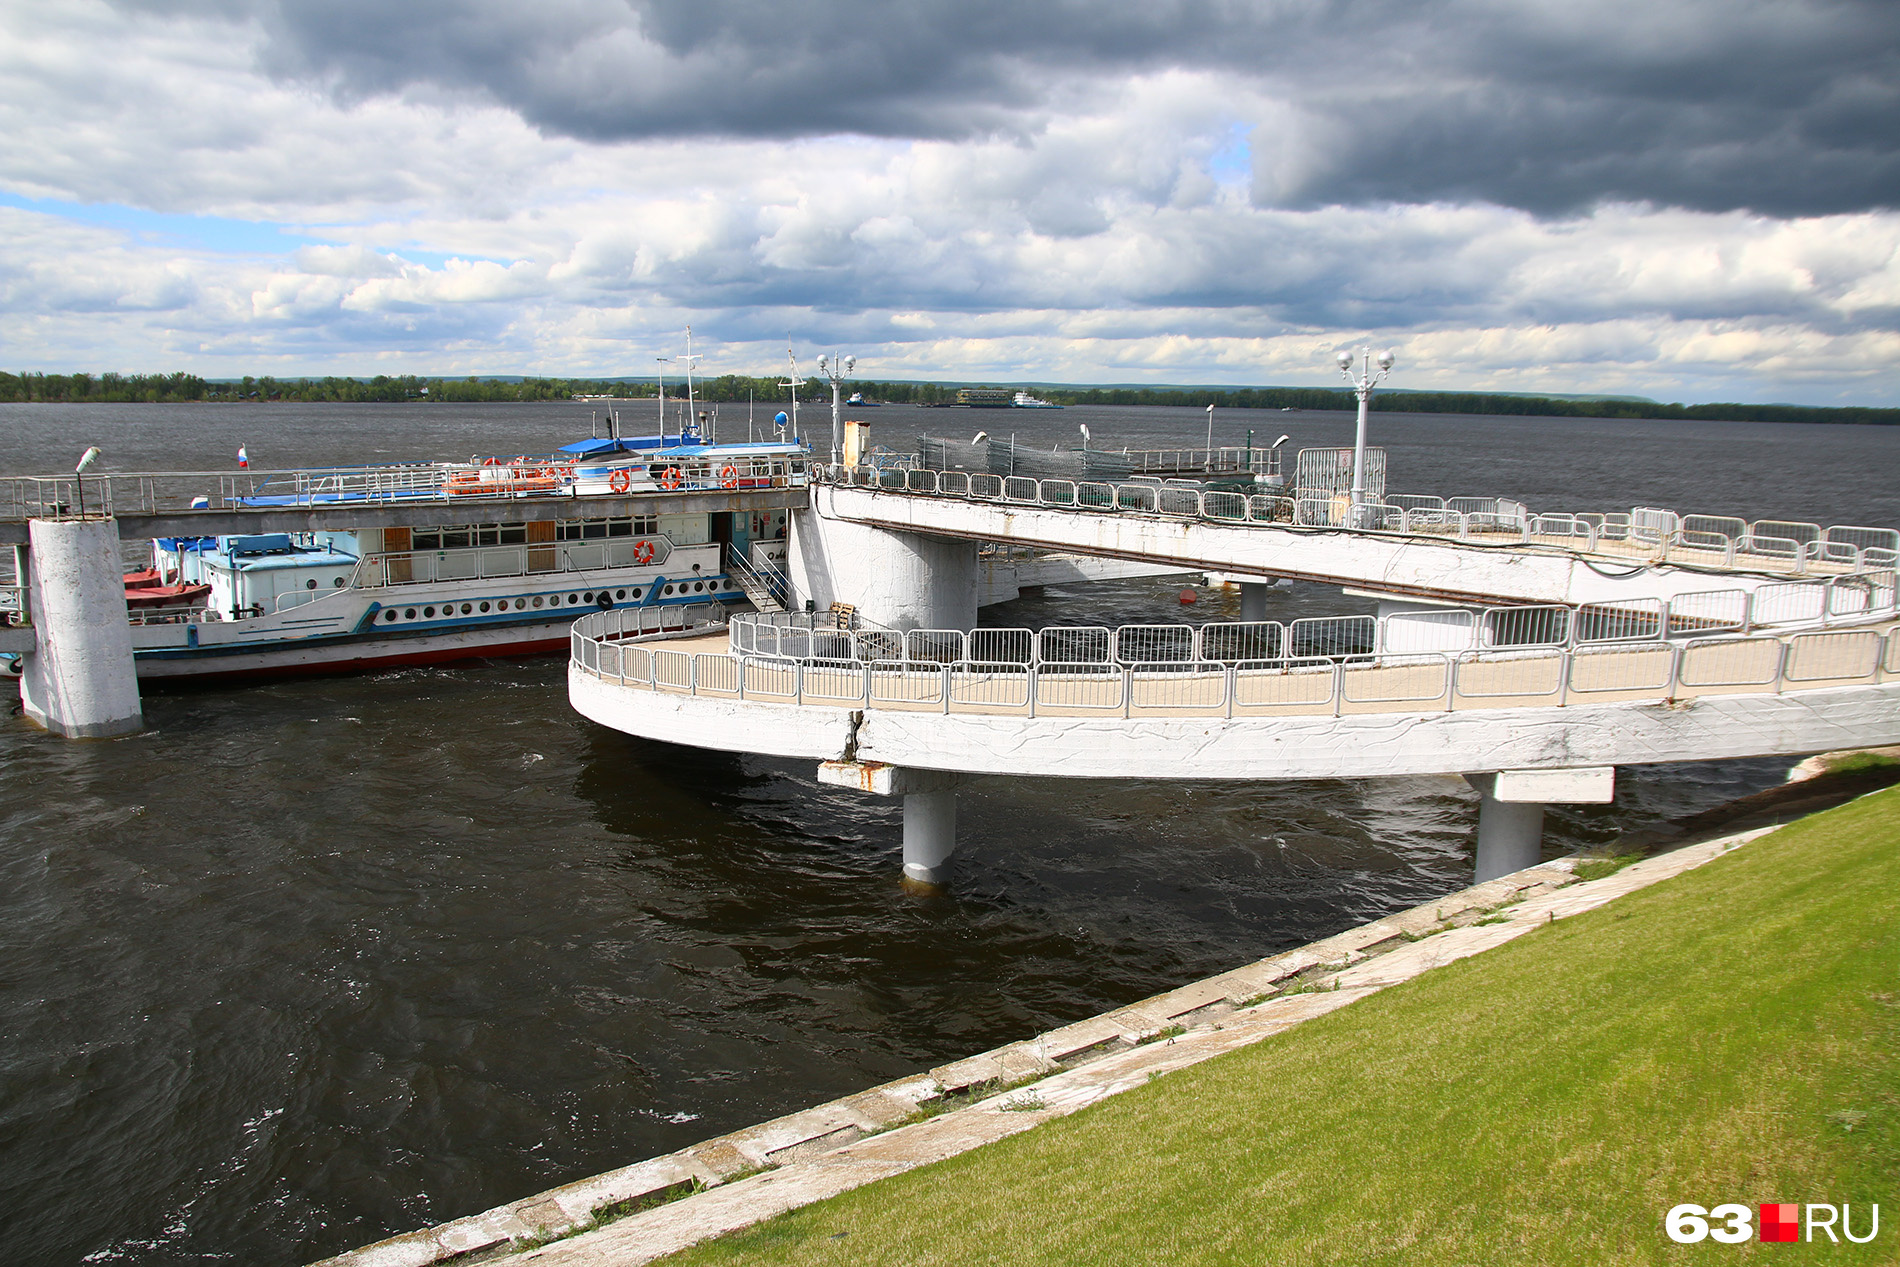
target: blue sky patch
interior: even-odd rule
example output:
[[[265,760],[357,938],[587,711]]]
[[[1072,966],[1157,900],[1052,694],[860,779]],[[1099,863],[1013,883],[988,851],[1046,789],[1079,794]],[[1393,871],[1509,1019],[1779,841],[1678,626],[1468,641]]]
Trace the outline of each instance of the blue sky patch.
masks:
[[[0,204],[85,224],[121,230],[146,245],[184,247],[234,254],[283,255],[299,247],[320,243],[318,239],[278,224],[222,217],[161,213],[123,205],[82,203],[51,199],[35,199],[0,191]]]
[[[1237,122],[1229,126],[1225,141],[1208,160],[1208,172],[1217,182],[1230,185],[1236,184],[1245,185],[1252,180],[1250,137],[1253,125]]]

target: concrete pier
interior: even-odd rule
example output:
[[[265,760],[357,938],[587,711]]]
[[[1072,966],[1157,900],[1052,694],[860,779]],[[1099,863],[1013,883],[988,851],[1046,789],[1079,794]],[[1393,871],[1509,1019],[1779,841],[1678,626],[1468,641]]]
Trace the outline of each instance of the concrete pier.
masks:
[[[1614,766],[1568,769],[1514,770],[1464,776],[1481,795],[1476,845],[1475,883],[1482,883],[1538,865],[1541,860],[1543,820],[1548,803],[1609,803],[1614,797]]]
[[[952,788],[938,790],[909,792],[904,799],[903,858],[903,878],[911,884],[938,887],[947,885],[949,877],[949,860],[956,848],[956,793]]]
[[[818,770],[819,783],[882,796],[902,795],[904,799],[903,876],[907,884],[928,889],[941,889],[949,883],[949,861],[956,849],[956,790],[968,777],[947,772],[890,765],[879,762],[823,761]]]
[[[55,733],[72,738],[108,737],[141,730],[142,717],[120,559],[117,526],[109,519],[34,520],[29,523],[29,551],[26,583],[34,619],[35,647],[25,658],[20,693],[27,716]]]

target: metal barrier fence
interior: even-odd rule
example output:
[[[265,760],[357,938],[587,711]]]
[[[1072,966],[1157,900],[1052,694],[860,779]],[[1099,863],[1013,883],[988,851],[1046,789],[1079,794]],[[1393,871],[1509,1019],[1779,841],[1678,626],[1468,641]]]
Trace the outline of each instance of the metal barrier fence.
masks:
[[[749,613],[733,616],[729,629],[733,653],[749,657],[837,662],[980,663],[1026,665],[1234,664],[1247,661],[1310,660],[1681,641],[1718,634],[1859,623],[1897,614],[1894,572],[1765,585],[1754,591],[1728,590],[1578,607],[1527,606],[1309,618],[1285,622],[1222,622],[1206,624],[1050,627],[1039,630],[996,628],[897,631],[841,627],[831,613]]]
[[[824,706],[1032,716],[1228,717],[1550,706],[1716,693],[1769,693],[1900,680],[1900,635],[1880,628],[1832,629],[1783,635],[1350,657],[1292,657],[1228,661],[920,660],[901,655],[872,659],[769,659],[737,654],[679,652],[656,645],[629,644],[628,621],[641,613],[617,610],[583,617],[573,627],[573,660],[584,670],[622,685],[658,691]],[[1141,632],[1131,645],[1150,646]]]
[[[1629,512],[1539,513],[1510,499],[1389,494],[1381,501],[1358,508],[1358,530],[1521,544],[1555,545],[1590,552],[1636,552],[1662,562],[1672,558],[1705,566],[1773,568],[1801,573],[1816,565],[1847,570],[1886,570],[1900,562],[1900,530],[1682,514],[1657,508],[1636,508]],[[1060,509],[1158,515],[1234,524],[1271,524],[1294,528],[1337,529],[1350,527],[1354,514],[1348,497],[1328,491],[1294,489],[1285,494],[1244,494],[1155,481],[1109,484],[950,471],[814,465],[812,480],[833,485]]]

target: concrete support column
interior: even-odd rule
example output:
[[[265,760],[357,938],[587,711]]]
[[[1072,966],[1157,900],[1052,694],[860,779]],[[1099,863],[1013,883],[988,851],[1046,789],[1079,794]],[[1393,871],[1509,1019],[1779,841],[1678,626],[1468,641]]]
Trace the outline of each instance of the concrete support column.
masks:
[[[821,764],[817,775],[820,783],[880,795],[903,795],[903,877],[907,885],[930,889],[945,887],[949,878],[949,861],[956,849],[956,787],[967,781],[967,776],[939,771],[892,766],[874,762],[830,761]]]
[[[1267,599],[1269,587],[1267,583],[1255,581],[1242,581],[1239,586],[1240,590],[1240,621],[1251,623],[1265,622],[1267,618]]]
[[[903,844],[903,873],[905,880],[916,884],[940,887],[948,884],[948,862],[956,847],[956,794],[953,788],[933,791],[913,791],[904,795]]]
[[[1541,839],[1545,807],[1549,803],[1609,803],[1614,796],[1614,766],[1571,769],[1512,770],[1464,776],[1481,795],[1475,864],[1476,884],[1537,865],[1542,860]]]
[[[115,522],[107,518],[74,521],[30,520],[28,590],[34,620],[35,649],[27,658],[20,686],[26,715],[55,733],[76,738],[108,737],[140,730],[142,717]]]
[[[810,600],[820,612],[837,602],[851,604],[867,623],[890,629],[971,629],[977,624],[977,542],[883,529],[827,517],[823,512],[824,497],[830,490],[814,486],[812,507],[792,512],[787,568],[799,600]]]
[[[1480,883],[1537,865],[1541,860],[1541,837],[1545,808],[1543,804],[1501,802],[1486,793],[1481,800],[1476,850],[1475,882]]]

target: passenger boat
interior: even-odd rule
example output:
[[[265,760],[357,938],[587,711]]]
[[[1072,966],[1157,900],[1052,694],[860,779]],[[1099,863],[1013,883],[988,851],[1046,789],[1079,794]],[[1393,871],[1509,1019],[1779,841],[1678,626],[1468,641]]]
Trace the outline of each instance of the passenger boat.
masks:
[[[126,576],[137,672],[141,679],[222,678],[352,670],[562,650],[573,618],[588,611],[636,608],[655,634],[719,618],[730,605],[773,601],[787,536],[785,511],[607,515],[590,502],[601,494],[655,493],[802,486],[809,448],[794,438],[747,444],[708,444],[690,424],[680,435],[580,440],[547,457],[473,458],[469,462],[311,472],[269,480],[236,501],[255,508],[363,504],[366,509],[424,497],[472,506],[496,501],[570,499],[573,512],[551,519],[164,539],[153,541],[151,565]]]

